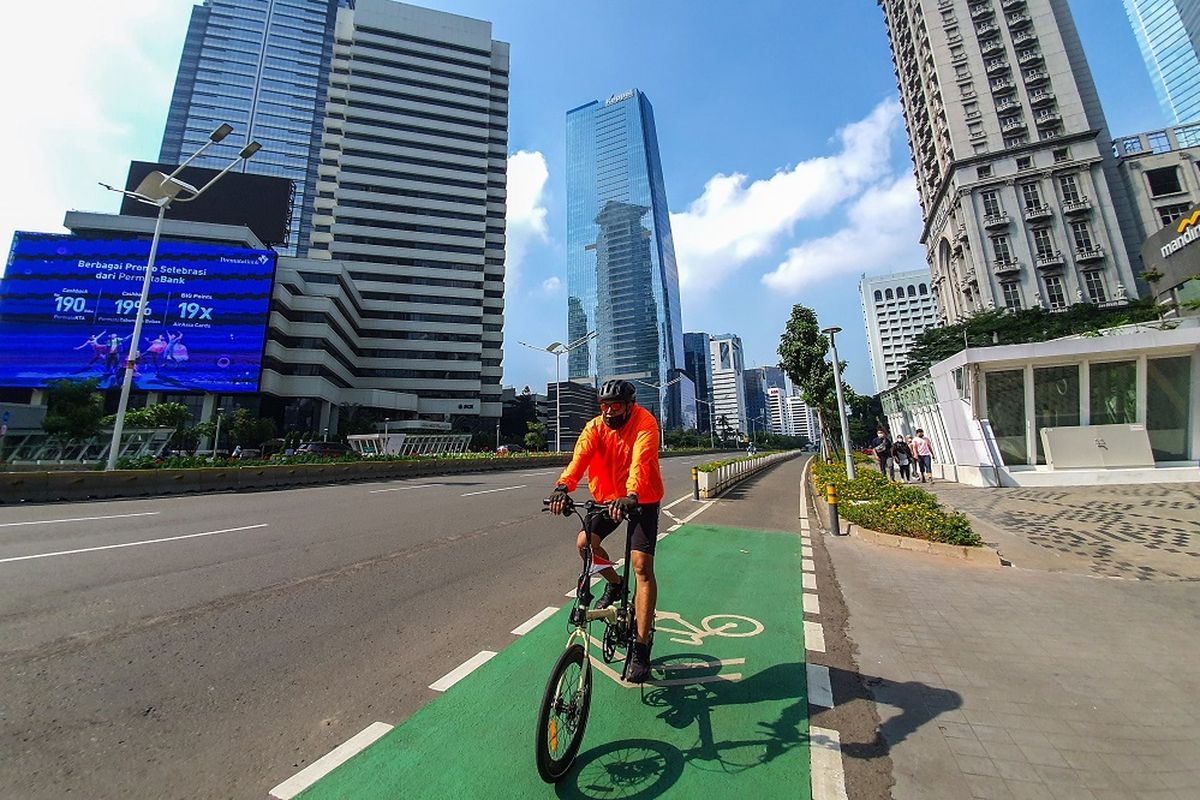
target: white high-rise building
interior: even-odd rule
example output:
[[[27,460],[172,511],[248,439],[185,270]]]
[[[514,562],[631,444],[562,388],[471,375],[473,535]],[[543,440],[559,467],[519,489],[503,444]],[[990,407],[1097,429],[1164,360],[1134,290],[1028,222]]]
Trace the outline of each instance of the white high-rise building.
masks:
[[[719,334],[711,337],[710,348],[712,363],[712,388],[716,433],[726,430],[748,433],[746,405],[743,380],[744,362],[741,338],[732,334]]]
[[[1104,115],[1067,0],[879,0],[891,45],[924,224],[922,234],[940,314],[952,324],[981,310],[1000,307],[1063,309],[1080,301],[1089,284],[1102,286],[1110,297],[1136,293],[1133,269],[1138,244],[1124,184],[1116,174]]]
[[[892,387],[904,376],[913,339],[928,329],[936,326],[938,318],[935,297],[930,288],[930,275],[927,269],[868,278],[864,276],[860,282],[860,296],[876,393]]]
[[[787,416],[790,426],[788,435],[803,436],[815,445],[819,443],[821,432],[817,415],[811,407],[804,403],[800,395],[792,395],[785,398],[785,404]]]

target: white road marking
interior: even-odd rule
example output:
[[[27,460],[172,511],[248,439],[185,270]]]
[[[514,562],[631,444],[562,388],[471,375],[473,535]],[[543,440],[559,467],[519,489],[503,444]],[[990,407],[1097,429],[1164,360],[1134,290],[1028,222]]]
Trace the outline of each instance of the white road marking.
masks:
[[[802,558],[813,558],[811,545],[807,545],[802,543],[801,550]]]
[[[429,688],[443,693],[484,663],[496,656],[496,652],[484,650],[480,652],[429,686]]]
[[[268,527],[268,524],[259,524],[226,529],[132,542],[61,551],[5,558],[0,558],[0,563],[12,562],[76,554],[154,544],[242,531]]]
[[[460,495],[462,497],[472,496],[505,491],[527,488],[526,485],[519,485],[515,486],[512,486],[486,490],[471,492]]]
[[[667,511],[680,503],[692,498],[692,494],[687,494],[673,501],[669,504],[662,507],[662,511]]]
[[[802,570],[806,572],[811,572],[815,573],[815,566],[814,561],[810,558],[802,558]]]
[[[808,691],[808,701],[812,705],[833,709],[834,705],[828,666],[806,663]]]
[[[554,607],[547,607],[510,632],[514,635],[523,635],[531,631],[539,624],[550,617],[560,609]]]
[[[847,800],[840,745],[840,734],[835,730],[817,727],[809,727],[809,744],[811,763],[811,784],[813,800]]]
[[[806,620],[804,622],[804,637],[807,650],[815,652],[825,652],[826,648],[822,623]]]
[[[677,522],[678,522],[678,517],[675,516],[672,512],[664,510],[664,514]]]
[[[419,484],[417,485],[408,485],[382,489],[370,490],[370,493],[380,493],[400,491],[441,486],[443,484]]]
[[[523,477],[531,477],[549,475],[556,475],[562,472],[559,470],[546,470],[544,471],[534,472],[528,473],[524,473],[519,476]]]
[[[113,515],[45,520],[5,523],[0,523],[0,527],[11,527],[35,525],[48,524],[58,524],[76,522],[127,518],[157,515],[162,512],[154,511],[156,512],[145,512]]]
[[[802,573],[802,585],[804,589],[810,589],[814,591],[817,591],[816,576],[811,573]]]
[[[678,529],[682,527],[682,523],[678,523],[668,528],[668,532],[673,532]],[[660,540],[665,535],[660,535]]]
[[[688,516],[681,520],[681,524],[685,524],[714,505],[715,501],[708,501],[708,502]]]
[[[804,592],[802,596],[803,600],[803,609],[805,613],[817,615],[821,614],[820,609],[819,597],[816,593]]]
[[[375,722],[362,731],[290,778],[270,790],[269,796],[281,800],[290,800],[311,786],[334,769],[347,761],[393,729],[392,725],[380,722]]]
[[[717,668],[724,666],[740,665],[745,663],[745,658],[736,658],[732,659],[710,660],[704,660],[674,664],[665,664],[660,667],[666,672],[681,670],[705,668]]]

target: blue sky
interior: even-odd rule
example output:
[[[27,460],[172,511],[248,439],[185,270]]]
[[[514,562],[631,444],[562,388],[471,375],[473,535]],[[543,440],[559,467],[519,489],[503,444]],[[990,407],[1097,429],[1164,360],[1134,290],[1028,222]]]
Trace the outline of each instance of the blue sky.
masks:
[[[565,337],[565,111],[635,86],[647,94],[654,106],[683,287],[682,312],[685,329],[741,334],[748,365],[775,364],[779,337],[794,302],[812,306],[823,323],[840,325],[839,352],[849,362],[848,379],[860,392],[872,391],[857,285],[860,274],[902,271],[925,265],[917,239],[920,224],[884,26],[875,0],[749,0],[737,4],[707,0],[506,0],[430,0],[422,5],[492,21],[494,38],[511,43],[509,278],[507,294],[505,384],[542,390],[554,374],[553,358],[524,349],[516,341],[548,342]],[[0,33],[0,107],[23,110],[19,124],[0,131],[9,181],[0,203],[0,239],[7,243],[14,229],[58,231],[66,208],[111,211],[117,206],[94,182],[121,182],[130,159],[156,158],[191,2],[187,0],[64,0],[58,3],[12,4]],[[1072,0],[1071,4],[1113,135],[1132,133],[1165,125],[1120,0]],[[55,36],[21,37],[28,30],[55,30]]]

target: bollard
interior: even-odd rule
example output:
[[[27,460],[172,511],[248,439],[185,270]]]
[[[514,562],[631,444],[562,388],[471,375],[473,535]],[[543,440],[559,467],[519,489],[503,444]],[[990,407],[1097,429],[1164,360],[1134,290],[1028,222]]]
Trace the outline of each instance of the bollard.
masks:
[[[827,486],[827,501],[829,509],[831,530],[834,535],[840,535],[840,523],[837,504],[837,497],[836,486],[831,483]]]
[[[694,466],[691,471],[693,483],[693,500],[699,500],[700,498],[698,480],[698,469]]]

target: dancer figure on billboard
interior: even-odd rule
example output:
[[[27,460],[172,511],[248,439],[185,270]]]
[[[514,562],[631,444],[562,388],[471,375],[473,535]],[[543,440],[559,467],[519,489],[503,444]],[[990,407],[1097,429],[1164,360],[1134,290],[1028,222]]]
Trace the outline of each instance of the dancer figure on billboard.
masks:
[[[145,353],[139,357],[139,361],[149,360],[153,367],[157,369],[161,363],[165,352],[168,346],[168,343],[161,333],[152,342],[150,342]]]
[[[92,352],[92,356],[84,369],[90,368],[94,364],[105,359],[108,351],[108,345],[100,340],[108,331],[102,331],[101,333],[91,335],[84,343],[72,349],[79,350],[91,347]]]
[[[120,345],[132,337],[132,333],[124,337],[118,337],[116,333],[112,333],[106,347],[105,358],[105,375],[115,375],[119,368]]]
[[[168,342],[166,346],[164,357],[164,362],[168,364],[180,364],[188,361],[189,356],[186,345],[182,343],[183,334],[173,331],[168,332]]]

